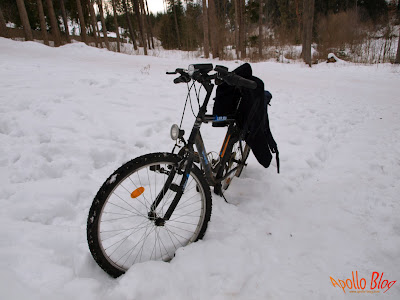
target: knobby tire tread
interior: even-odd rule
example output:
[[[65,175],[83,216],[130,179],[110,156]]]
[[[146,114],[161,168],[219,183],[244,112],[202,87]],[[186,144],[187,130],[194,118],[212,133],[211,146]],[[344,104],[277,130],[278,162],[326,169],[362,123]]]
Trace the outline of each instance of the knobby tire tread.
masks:
[[[98,230],[100,215],[103,206],[108,198],[109,194],[118,186],[120,182],[140,168],[153,163],[162,162],[170,162],[176,164],[182,159],[178,155],[169,153],[151,153],[136,158],[124,164],[110,175],[99,190],[92,203],[87,220],[87,240],[90,251],[94,259],[101,268],[112,277],[116,278],[125,273],[125,272],[113,266],[107,259],[102,252],[99,240]],[[206,181],[203,173],[194,163],[192,169],[193,174],[197,177],[204,191],[205,197],[205,212],[204,220],[198,235],[195,241],[202,239],[206,231],[211,215],[212,205],[210,188]]]

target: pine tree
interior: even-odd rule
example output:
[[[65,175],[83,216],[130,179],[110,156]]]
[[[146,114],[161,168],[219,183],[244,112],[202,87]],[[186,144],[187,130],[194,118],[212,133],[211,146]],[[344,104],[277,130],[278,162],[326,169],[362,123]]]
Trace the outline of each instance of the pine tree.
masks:
[[[47,9],[49,16],[51,27],[51,31],[54,41],[54,45],[55,47],[59,47],[61,44],[61,40],[60,33],[57,20],[56,18],[52,0],[46,0],[47,5]]]
[[[0,7],[0,36],[7,37],[8,37],[8,29],[6,25],[5,19],[2,12],[2,11]]]
[[[112,0],[113,14],[114,23],[116,35],[117,37],[117,52],[121,52],[120,45],[119,25],[118,23],[117,12],[115,1],[116,0]]]
[[[96,47],[100,46],[102,49],[102,42],[101,40],[99,41],[97,21],[95,13],[93,6],[94,0],[89,0],[87,3],[89,9],[90,15],[90,19],[91,25]]]
[[[259,0],[259,37],[258,35],[259,42],[259,57],[261,60],[263,56],[262,52],[263,48],[263,21],[262,23],[263,15],[263,0]]]
[[[107,35],[107,30],[105,22],[104,14],[103,9],[103,5],[102,0],[97,0],[97,4],[99,9],[100,16],[102,27],[103,34],[103,38],[105,42],[106,47],[109,51],[110,50],[109,43]]]
[[[205,58],[209,58],[209,43],[208,18],[208,10],[206,0],[202,0],[203,12],[203,29],[204,41],[203,39],[204,52]]]
[[[398,45],[397,52],[395,62],[396,64],[400,64],[400,30],[399,28],[399,32]]]
[[[311,46],[312,42],[312,33],[314,14],[314,4],[315,4],[314,0],[304,0],[303,3],[303,41],[302,54],[304,62],[310,66],[311,68],[312,62]]]
[[[67,43],[71,43],[71,40],[69,32],[68,20],[65,7],[64,0],[60,0],[60,5],[62,17],[64,25],[65,32]]]
[[[24,0],[16,0],[20,17],[23,27],[26,41],[33,41],[33,36],[29,21],[28,16],[25,5]]]
[[[88,37],[87,37],[85,21],[82,7],[81,2],[80,0],[76,0],[77,6],[77,8],[79,20],[81,31],[81,38],[84,43],[88,44]]]
[[[129,14],[128,8],[126,0],[122,0],[123,7],[125,12],[126,18],[128,24],[129,32],[134,48],[134,50],[136,50],[138,49],[136,43],[135,35],[132,24]]]
[[[47,31],[47,24],[46,24],[44,12],[42,0],[37,0],[37,4],[40,21],[40,25],[41,29],[42,37],[45,45],[49,46],[49,41]]]

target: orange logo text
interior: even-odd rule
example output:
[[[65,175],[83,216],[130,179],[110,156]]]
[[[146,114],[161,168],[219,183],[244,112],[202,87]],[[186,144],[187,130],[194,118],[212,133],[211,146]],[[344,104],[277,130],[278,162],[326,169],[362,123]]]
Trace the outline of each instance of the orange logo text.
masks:
[[[346,293],[346,288],[350,292],[355,293],[358,289],[358,293],[367,289],[365,292],[374,293],[378,292],[378,293],[382,290],[387,289],[382,293],[386,293],[396,282],[396,280],[391,281],[384,278],[384,272],[381,273],[377,272],[372,272],[371,279],[370,281],[364,278],[359,278],[358,271],[352,271],[352,278],[345,279],[341,280],[342,279],[335,280],[334,278],[330,277],[331,282],[335,288],[336,287],[342,288],[344,293]]]

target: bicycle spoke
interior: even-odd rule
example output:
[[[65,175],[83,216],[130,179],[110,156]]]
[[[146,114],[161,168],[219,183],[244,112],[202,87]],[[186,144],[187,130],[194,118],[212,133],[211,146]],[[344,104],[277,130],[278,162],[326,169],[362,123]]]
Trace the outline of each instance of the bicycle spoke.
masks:
[[[177,172],[173,177],[168,179],[169,175],[177,169],[175,160],[170,162],[159,160],[135,169],[129,170],[134,164],[130,163],[125,171],[117,170],[122,179],[114,184],[113,189],[103,191],[102,205],[92,216],[100,215],[94,220],[95,237],[98,241],[100,252],[89,245],[93,254],[104,259],[108,270],[115,269],[123,272],[136,263],[152,260],[157,261],[167,261],[172,259],[175,252],[179,247],[185,246],[191,241],[195,241],[199,235],[201,222],[204,218],[205,184],[198,179],[201,171],[194,169],[196,177],[191,170],[189,181],[187,181],[186,188],[180,199],[169,220],[165,220],[165,224],[159,224],[163,215],[171,205],[177,194],[175,187],[181,184],[183,176]],[[162,198],[153,215],[149,215],[150,207],[161,192]],[[131,199],[132,191],[143,187],[146,192],[142,192],[137,198]],[[173,187],[164,190],[165,183],[171,179]],[[154,176],[150,172],[154,170]]]
[[[116,192],[114,190],[113,195],[115,195],[122,201],[135,210],[140,215],[144,216],[142,213],[132,206],[118,195],[119,194],[114,193]]]
[[[114,206],[118,207],[122,209],[130,212],[134,215],[145,217],[144,215],[139,212],[135,209],[139,214],[137,214],[134,212],[129,210],[114,203],[110,202],[107,203],[110,204]]]
[[[189,230],[174,226],[170,224],[167,226],[171,227],[176,228],[180,230],[188,232],[192,234],[193,234],[193,231],[189,231]]]
[[[124,242],[125,241],[131,236],[137,232],[144,228],[145,227],[139,227],[141,228],[136,228],[136,230],[132,232],[132,233],[118,241],[114,243],[106,248],[105,249],[106,251],[113,246],[120,242],[122,243],[108,256],[111,256]],[[145,226],[148,227],[148,226],[149,225]]]
[[[139,196],[142,196],[144,200],[146,208],[146,210],[149,210],[150,204],[151,201],[148,201],[147,198],[146,198],[144,193],[143,193]],[[133,181],[131,178],[132,174],[128,177],[129,179],[135,187],[137,189],[138,187]],[[139,182],[141,186],[142,186],[140,182]],[[151,193],[150,196],[152,196]],[[150,182],[149,183],[150,185]]]
[[[203,208],[198,208],[200,209],[197,209],[191,212],[184,215],[173,214],[175,215],[173,216],[177,216],[178,217],[169,221],[173,221],[180,218],[190,216],[190,214],[194,213],[195,212],[203,210],[201,209]],[[196,216],[192,216],[194,217],[198,217],[197,214]]]
[[[168,225],[163,226],[174,236],[176,240],[180,243],[181,247],[183,247],[183,246],[182,242],[175,236],[178,236],[184,239],[185,240],[186,240],[188,239],[176,233],[169,230],[167,226]]]

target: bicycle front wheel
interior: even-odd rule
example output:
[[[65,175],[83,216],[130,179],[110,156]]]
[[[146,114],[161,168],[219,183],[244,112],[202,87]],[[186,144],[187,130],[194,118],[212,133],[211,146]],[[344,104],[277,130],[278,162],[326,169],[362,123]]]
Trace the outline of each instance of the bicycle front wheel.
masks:
[[[139,157],[123,165],[110,176],[99,190],[94,200],[89,213],[87,225],[87,236],[89,247],[93,257],[100,267],[113,277],[118,277],[126,271],[134,264],[151,260],[158,261],[168,261],[172,259],[176,250],[200,239],[204,236],[211,213],[211,195],[209,187],[202,172],[194,165],[190,173],[185,190],[178,204],[170,218],[164,222],[160,222],[175,196],[182,177],[183,171],[178,168],[180,157],[169,153],[154,153]],[[162,199],[157,206],[152,208],[154,201],[161,192]]]

